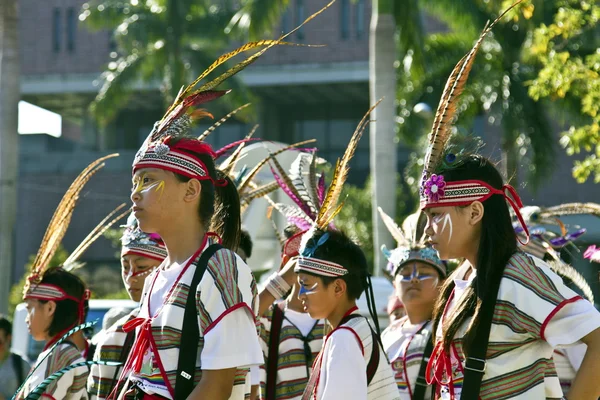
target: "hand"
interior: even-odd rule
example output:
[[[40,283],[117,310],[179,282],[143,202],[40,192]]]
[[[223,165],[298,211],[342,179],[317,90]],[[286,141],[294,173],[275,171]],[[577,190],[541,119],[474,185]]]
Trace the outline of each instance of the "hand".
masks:
[[[282,267],[280,269],[279,274],[291,287],[296,281],[296,274],[294,271],[298,258],[297,257],[289,258],[288,256],[284,255],[281,263]]]

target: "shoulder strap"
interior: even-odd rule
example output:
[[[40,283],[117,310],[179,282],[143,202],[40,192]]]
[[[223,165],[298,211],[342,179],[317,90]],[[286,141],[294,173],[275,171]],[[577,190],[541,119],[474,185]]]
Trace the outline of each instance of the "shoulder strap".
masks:
[[[136,329],[127,332],[126,338],[119,357],[119,361],[122,365],[115,368],[115,371],[111,385],[110,391],[107,393],[112,393],[113,387],[119,383],[119,373],[122,367],[125,363],[127,359],[133,345],[135,339]],[[119,388],[117,392],[120,392]]]
[[[266,379],[265,400],[275,400],[276,390],[276,381],[278,366],[278,362],[280,338],[280,333],[284,317],[284,312],[285,302],[282,301],[273,306],[273,310],[271,322],[271,327],[268,347],[269,351],[267,360],[266,371]]]
[[[501,280],[500,278],[495,286],[490,289],[486,296],[483,297],[481,308],[479,314],[479,323],[474,335],[473,341],[470,347],[468,356],[465,360],[463,376],[464,374],[463,388],[461,394],[461,400],[478,400],[481,387],[482,379],[486,369],[486,357],[491,329],[492,322]],[[477,276],[473,280],[472,285],[477,285]]]
[[[13,368],[18,381],[18,385],[17,386],[22,384],[24,380],[23,371],[23,363],[22,359],[19,355],[15,353],[11,353],[11,356]]]
[[[90,343],[88,348],[86,357],[86,361],[93,361],[94,354],[97,347],[97,345],[95,344]]]
[[[419,372],[415,384],[415,388],[412,399],[415,400],[424,400],[426,391],[428,386],[425,376],[426,372],[427,365],[431,356],[433,348],[433,334],[430,334],[425,347],[423,357],[421,361]]]
[[[372,329],[370,323],[369,326],[373,340],[372,341],[372,351],[371,356],[367,365],[366,371],[367,377],[367,385],[369,385],[373,379],[379,365],[380,357],[380,350],[379,343],[376,332]],[[363,316],[358,314],[350,314],[345,317],[341,320],[339,325],[344,324],[355,318],[367,318]]]
[[[213,244],[206,249],[202,254],[199,261],[196,265],[196,269],[192,281],[190,285],[184,313],[181,338],[181,344],[179,351],[178,365],[176,379],[174,400],[181,400],[186,399],[193,390],[194,386],[194,377],[196,370],[196,365],[198,346],[200,335],[199,331],[195,293],[210,260],[215,253],[223,247],[219,244]]]

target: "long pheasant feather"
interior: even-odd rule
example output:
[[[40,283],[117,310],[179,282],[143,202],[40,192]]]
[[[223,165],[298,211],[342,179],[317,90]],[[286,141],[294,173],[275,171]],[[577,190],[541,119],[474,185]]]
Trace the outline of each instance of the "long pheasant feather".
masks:
[[[317,161],[316,151],[312,152],[312,156],[309,168],[309,177],[308,175],[309,183],[309,188],[313,203],[320,209],[321,203],[320,199],[318,195],[318,180],[316,168],[316,159]]]
[[[555,260],[548,263],[551,269],[556,273],[562,277],[569,279],[574,285],[578,287],[587,299],[594,305],[594,297],[593,292],[585,278],[574,268],[571,265],[567,264],[561,260]]]
[[[460,95],[463,91],[478,51],[484,39],[496,24],[505,14],[523,0],[519,0],[507,9],[495,20],[491,24],[487,24],[473,47],[457,64],[451,73],[443,91],[441,99],[435,115],[434,122],[429,138],[429,144],[425,158],[424,166],[426,172],[431,173],[435,170],[441,159],[447,143],[451,135],[452,123],[457,112],[457,102]]]
[[[310,211],[310,215],[312,219],[315,219],[318,211],[316,204],[313,200],[304,180],[305,168],[312,160],[311,154],[300,153],[291,165],[289,176],[300,198]]]
[[[122,203],[107,215],[90,233],[71,254],[63,264],[65,269],[70,270],[69,266],[77,260],[89,247],[97,239],[116,222],[130,214],[130,210],[128,209],[124,212],[120,214],[115,218],[113,218],[116,213],[126,206],[126,204]]]
[[[274,181],[261,186],[246,193],[241,196],[241,204],[248,204],[255,199],[263,197],[275,191],[280,187],[278,183]]]
[[[600,216],[600,204],[594,203],[567,203],[562,205],[547,208],[542,211],[539,215],[543,218],[553,217],[565,215],[590,214]]]
[[[247,103],[243,105],[232,111],[213,124],[213,125],[203,132],[198,138],[199,141],[203,141],[213,132],[220,126],[237,113],[250,105],[252,103]]]
[[[383,211],[382,207],[378,207],[378,211],[382,220],[390,233],[396,241],[399,246],[405,247],[410,245],[409,241],[403,231],[389,215]]]
[[[349,164],[355,152],[361,137],[369,122],[368,117],[374,109],[383,100],[379,100],[376,104],[372,106],[362,118],[354,133],[342,158],[338,160],[334,171],[333,178],[326,195],[316,220],[316,226],[323,230],[331,220],[331,215],[337,208],[338,201],[349,171]]]
[[[229,175],[233,172],[233,170],[236,166],[242,154],[242,151],[248,142],[252,140],[260,140],[258,139],[252,139],[252,137],[255,133],[259,126],[260,125],[255,125],[252,129],[246,136],[243,140],[238,142],[237,148],[232,154],[225,162],[221,164],[219,168],[225,173]],[[231,146],[235,148],[235,145]],[[225,146],[226,149],[229,146]]]
[[[95,173],[104,166],[104,161],[110,158],[119,156],[115,153],[99,158],[86,167],[78,176],[66,191],[50,221],[43,238],[37,255],[32,265],[32,271],[39,273],[46,267],[53,256],[61,241],[65,234],[71,219],[72,214],[80,193],[84,186]]]

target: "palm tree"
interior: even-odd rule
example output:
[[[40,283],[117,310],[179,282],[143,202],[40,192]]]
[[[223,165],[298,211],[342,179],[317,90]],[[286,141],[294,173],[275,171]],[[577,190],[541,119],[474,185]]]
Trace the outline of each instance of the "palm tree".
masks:
[[[420,77],[424,71],[423,54],[423,40],[424,36],[418,0],[407,0],[400,2],[392,0],[373,0],[369,52],[369,72],[370,98],[372,105],[381,98],[385,100],[373,111],[373,122],[370,127],[370,158],[372,182],[372,209],[373,237],[375,253],[374,274],[378,275],[384,266],[384,262],[379,250],[382,244],[393,245],[392,237],[381,221],[376,207],[382,207],[391,217],[395,217],[397,170],[396,125],[396,61],[401,58],[410,59],[411,73],[416,77]],[[399,39],[397,44],[395,40],[397,35]]]
[[[195,78],[203,67],[207,66],[226,49],[231,47],[232,39],[262,38],[276,25],[290,0],[228,0],[217,2],[206,0],[158,0],[153,2],[138,0],[93,0],[83,5],[80,19],[93,29],[106,29],[114,32],[113,39],[117,48],[114,59],[102,75],[102,86],[91,107],[92,113],[101,124],[105,124],[114,118],[135,92],[130,89],[138,82],[161,82],[161,91],[165,104],[170,104],[181,87]],[[226,98],[238,105],[250,99],[250,93],[235,78],[230,81],[235,91]]]
[[[18,103],[20,99],[18,35],[17,0],[3,0],[0,4],[0,222],[0,312],[6,312],[8,308],[8,300],[10,291],[11,273],[13,267],[14,229],[16,219],[17,197],[18,149]]]
[[[528,165],[528,181],[535,187],[551,172],[555,151],[552,131],[544,104],[533,100],[528,93],[528,82],[535,78],[540,67],[527,56],[528,40],[533,29],[551,18],[557,2],[530,0],[519,5],[516,11],[496,26],[481,50],[470,77],[466,91],[462,98],[464,112],[459,121],[462,126],[468,126],[474,116],[483,114],[502,129],[501,149],[504,155],[507,175],[516,185],[518,166]],[[404,79],[399,86],[399,97],[401,101],[401,129],[408,141],[420,129],[414,129],[419,120],[412,114],[412,107],[421,101],[433,105],[437,104],[445,82],[454,64],[470,47],[487,21],[493,20],[507,3],[503,1],[485,1],[421,0],[422,6],[448,25],[453,33],[449,35],[433,35],[428,37],[425,43],[425,57],[433,62],[427,64],[426,70],[420,79]]]

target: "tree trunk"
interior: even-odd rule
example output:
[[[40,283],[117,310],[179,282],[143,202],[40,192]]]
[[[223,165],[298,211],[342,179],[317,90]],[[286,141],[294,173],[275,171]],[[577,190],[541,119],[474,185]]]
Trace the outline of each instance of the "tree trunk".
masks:
[[[18,153],[18,104],[20,97],[18,36],[17,11],[17,0],[1,0],[0,5],[0,311],[6,313],[8,309],[8,303],[14,259],[14,232],[16,217],[17,195]]]
[[[386,262],[381,253],[380,248],[384,243],[389,247],[395,247],[391,236],[382,222],[376,207],[382,207],[393,219],[396,209],[396,196],[397,156],[395,140],[395,125],[396,109],[395,105],[396,89],[396,80],[394,64],[396,57],[395,32],[396,28],[393,13],[393,0],[373,0],[373,8],[370,28],[369,63],[369,80],[371,105],[383,97],[382,103],[374,110],[372,117],[375,121],[370,126],[370,162],[372,181],[372,202],[373,206],[372,215],[375,264],[372,269],[375,276],[379,275]]]

